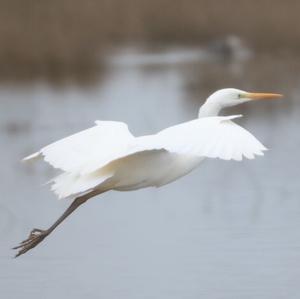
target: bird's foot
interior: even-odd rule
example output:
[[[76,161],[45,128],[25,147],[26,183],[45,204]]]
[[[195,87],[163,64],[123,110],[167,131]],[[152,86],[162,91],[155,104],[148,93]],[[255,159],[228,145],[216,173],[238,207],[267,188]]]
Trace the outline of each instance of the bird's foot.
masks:
[[[42,241],[43,241],[45,237],[49,234],[49,230],[33,229],[26,240],[22,241],[19,245],[13,248],[14,249],[19,249],[18,253],[14,256],[17,257],[25,253],[36,246]]]

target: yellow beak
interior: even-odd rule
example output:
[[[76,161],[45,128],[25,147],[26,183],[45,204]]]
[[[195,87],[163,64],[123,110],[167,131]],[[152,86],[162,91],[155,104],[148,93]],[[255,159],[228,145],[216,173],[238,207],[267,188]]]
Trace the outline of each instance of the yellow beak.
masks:
[[[270,93],[247,93],[243,95],[245,96],[244,97],[254,100],[273,99],[278,99],[283,97],[283,95],[282,94]]]

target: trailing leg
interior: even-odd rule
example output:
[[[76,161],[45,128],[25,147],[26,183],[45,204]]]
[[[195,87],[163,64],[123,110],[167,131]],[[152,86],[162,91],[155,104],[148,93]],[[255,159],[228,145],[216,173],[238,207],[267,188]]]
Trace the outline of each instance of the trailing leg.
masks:
[[[85,195],[75,198],[73,202],[72,203],[63,214],[51,227],[46,230],[37,229],[33,229],[26,240],[22,241],[19,245],[13,248],[14,249],[19,249],[19,250],[15,257],[17,257],[25,253],[33,248],[43,241],[51,232],[53,232],[56,227],[60,224],[73,212],[81,205],[87,201],[87,200],[96,195],[99,194],[99,191],[93,191]]]

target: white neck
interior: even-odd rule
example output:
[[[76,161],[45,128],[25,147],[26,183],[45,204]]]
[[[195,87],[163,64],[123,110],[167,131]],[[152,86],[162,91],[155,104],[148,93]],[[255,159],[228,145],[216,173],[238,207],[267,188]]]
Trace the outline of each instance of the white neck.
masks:
[[[199,118],[205,117],[218,116],[219,113],[222,108],[220,104],[213,102],[207,101],[200,107],[198,115]]]

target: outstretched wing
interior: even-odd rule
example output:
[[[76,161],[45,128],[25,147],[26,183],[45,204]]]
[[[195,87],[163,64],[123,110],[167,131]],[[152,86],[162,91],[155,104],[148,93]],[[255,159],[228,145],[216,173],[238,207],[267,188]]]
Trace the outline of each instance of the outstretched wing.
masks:
[[[162,148],[170,152],[181,154],[200,156],[212,158],[218,158],[226,160],[235,160],[240,161],[244,157],[252,160],[257,155],[263,155],[263,151],[267,149],[249,132],[240,126],[231,121],[231,120],[242,116],[237,114],[236,116],[216,117],[210,117],[196,120],[164,130],[157,134],[156,138],[149,142],[154,144],[155,148]]]
[[[257,155],[262,155],[266,148],[249,132],[240,126],[231,121],[231,120],[242,116],[237,114],[236,116],[216,117],[210,117],[198,119],[171,127],[161,131],[157,135],[144,136],[137,138],[135,145],[118,157],[117,160],[146,151],[151,151],[155,152],[162,151],[190,156],[206,157],[211,158],[218,158],[226,160],[234,160],[239,161],[244,158],[252,159]]]
[[[69,173],[82,174],[83,170],[89,165],[101,165],[107,163],[125,151],[132,140],[134,140],[134,136],[130,133],[126,124],[122,122],[108,121],[96,121],[96,125],[93,127],[70,136],[53,143],[43,148],[39,151],[23,159],[26,160],[34,159],[39,157],[43,157],[45,161],[54,167]]]

